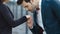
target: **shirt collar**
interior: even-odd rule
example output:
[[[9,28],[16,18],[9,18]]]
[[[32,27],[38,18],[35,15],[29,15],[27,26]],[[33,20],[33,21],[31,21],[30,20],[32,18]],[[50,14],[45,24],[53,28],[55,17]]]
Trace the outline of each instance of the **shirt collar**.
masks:
[[[41,4],[42,0],[39,0],[39,8],[41,8]]]

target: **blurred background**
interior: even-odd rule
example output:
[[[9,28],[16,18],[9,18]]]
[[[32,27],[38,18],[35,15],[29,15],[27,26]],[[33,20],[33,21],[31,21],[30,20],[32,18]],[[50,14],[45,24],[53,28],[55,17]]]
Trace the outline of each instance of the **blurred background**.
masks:
[[[18,0],[10,0],[10,2],[6,4],[11,10],[14,16],[14,20],[16,20],[29,13],[29,14],[33,15],[29,12],[28,12],[22,7],[20,5],[18,6],[16,2]],[[28,27],[27,27],[26,23],[24,23],[12,29],[12,34],[32,34]]]

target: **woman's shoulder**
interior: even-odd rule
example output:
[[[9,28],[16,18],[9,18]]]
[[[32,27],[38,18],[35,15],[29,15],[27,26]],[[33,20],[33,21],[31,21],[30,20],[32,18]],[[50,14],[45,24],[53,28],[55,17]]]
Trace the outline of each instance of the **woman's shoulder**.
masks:
[[[0,4],[0,9],[5,9],[9,7],[4,4]]]

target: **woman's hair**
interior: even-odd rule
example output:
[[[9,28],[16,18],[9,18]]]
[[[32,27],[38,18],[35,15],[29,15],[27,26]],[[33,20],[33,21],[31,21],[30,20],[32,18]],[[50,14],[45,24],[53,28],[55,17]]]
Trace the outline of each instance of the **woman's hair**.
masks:
[[[0,3],[2,3],[6,0],[0,0]]]

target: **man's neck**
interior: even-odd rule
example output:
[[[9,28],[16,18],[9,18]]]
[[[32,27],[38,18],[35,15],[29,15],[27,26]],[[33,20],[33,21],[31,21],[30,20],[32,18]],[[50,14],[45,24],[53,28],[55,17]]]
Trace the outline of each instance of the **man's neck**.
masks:
[[[37,10],[41,9],[39,8],[39,4],[40,0],[36,1],[38,2],[36,7],[36,11]]]

